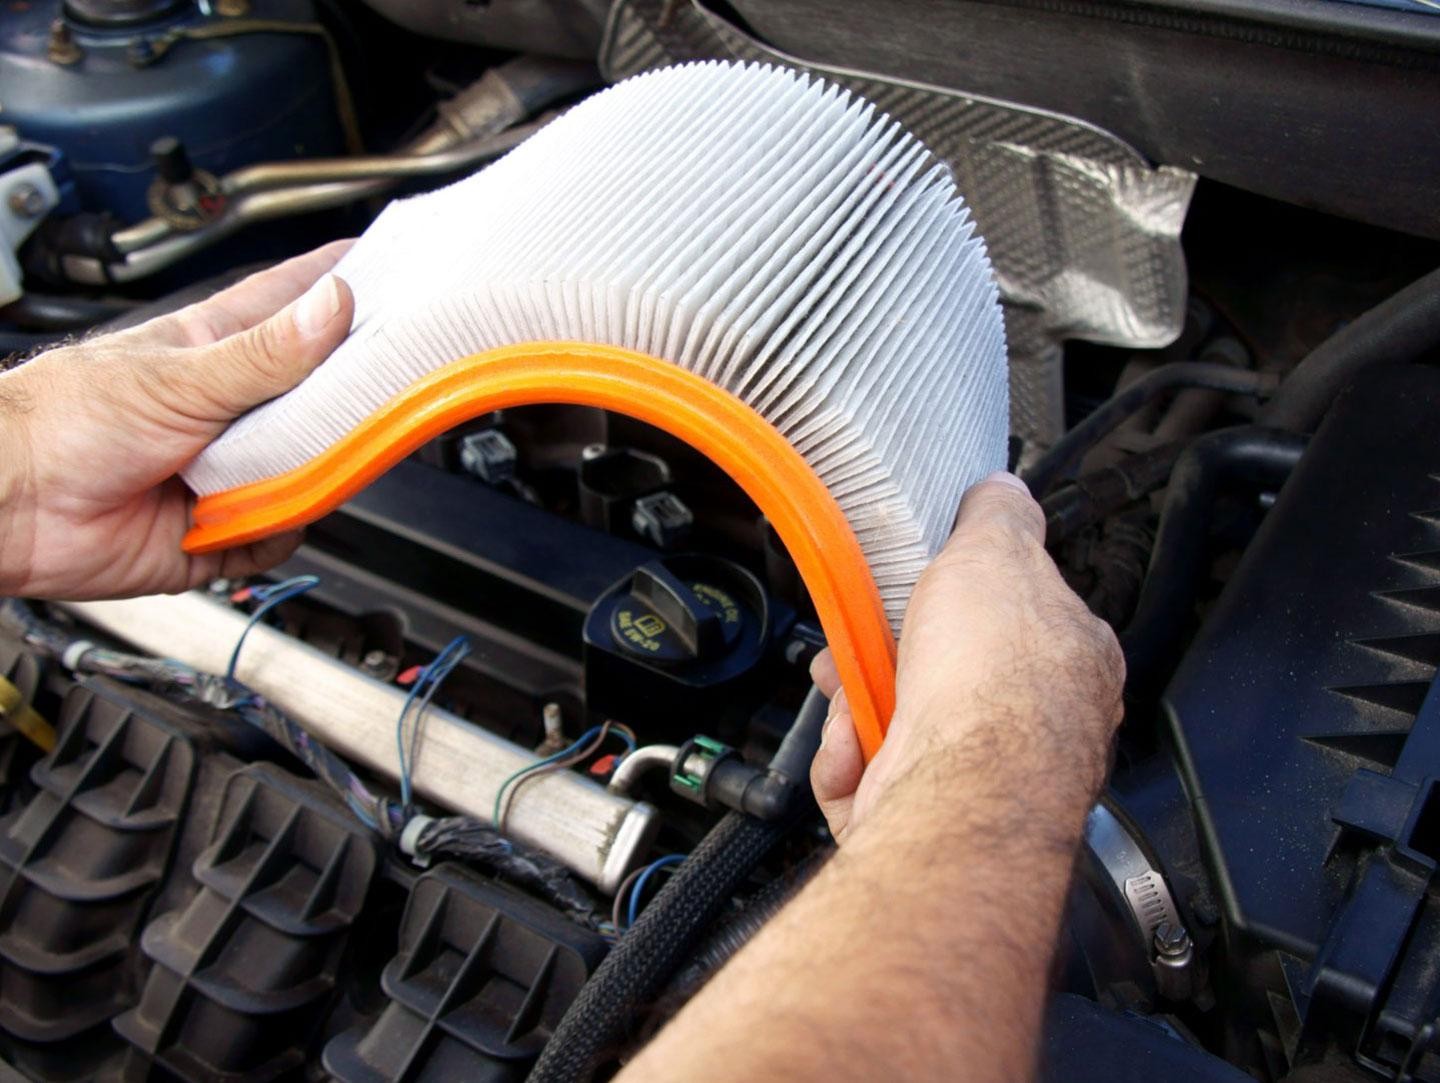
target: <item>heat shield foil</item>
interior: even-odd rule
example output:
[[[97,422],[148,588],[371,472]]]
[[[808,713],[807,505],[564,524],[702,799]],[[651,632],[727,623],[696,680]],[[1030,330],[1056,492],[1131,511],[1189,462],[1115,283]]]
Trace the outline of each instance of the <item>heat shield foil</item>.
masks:
[[[1182,329],[1188,283],[1179,236],[1197,177],[1188,171],[1151,165],[1136,150],[1104,130],[1072,117],[938,87],[806,62],[764,46],[694,0],[620,0],[612,7],[600,56],[602,71],[612,81],[681,61],[710,58],[763,61],[811,72],[856,91],[900,122],[949,164],[986,242],[1000,289],[1009,346],[1011,429],[1032,455],[1064,431],[1061,343],[1068,338],[1134,348],[1157,348],[1172,343]]]

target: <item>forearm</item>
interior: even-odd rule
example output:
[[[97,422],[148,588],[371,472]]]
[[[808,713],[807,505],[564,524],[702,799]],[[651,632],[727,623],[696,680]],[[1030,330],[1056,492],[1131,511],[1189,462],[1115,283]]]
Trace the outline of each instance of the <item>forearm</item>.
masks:
[[[34,516],[26,497],[29,486],[30,456],[24,425],[24,415],[28,408],[28,402],[17,373],[0,374],[0,596],[15,592],[25,580],[33,546]]]
[[[1015,727],[1003,720],[974,732],[963,748],[943,750],[890,789],[882,807],[854,832],[819,876],[681,1012],[621,1077],[623,1083],[668,1079],[945,1080],[1016,1083],[1030,1075],[1059,922],[1083,822],[1100,779],[1096,755],[1062,756],[1062,748],[1044,748],[1050,727]]]

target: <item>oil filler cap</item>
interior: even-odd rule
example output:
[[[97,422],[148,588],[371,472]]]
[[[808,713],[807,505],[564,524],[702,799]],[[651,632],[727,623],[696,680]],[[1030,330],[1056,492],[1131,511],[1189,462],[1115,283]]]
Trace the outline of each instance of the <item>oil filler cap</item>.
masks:
[[[587,618],[584,633],[586,701],[591,710],[616,719],[652,725],[661,717],[691,720],[714,713],[724,702],[739,708],[745,687],[764,658],[772,632],[772,603],[758,580],[749,571],[730,561],[712,556],[676,554],[642,564],[598,599]]]
[[[619,599],[611,617],[611,633],[617,646],[626,653],[662,664],[716,656],[733,646],[740,638],[743,622],[741,604],[733,593],[720,586],[676,574],[659,560],[638,568],[630,584],[628,595]]]

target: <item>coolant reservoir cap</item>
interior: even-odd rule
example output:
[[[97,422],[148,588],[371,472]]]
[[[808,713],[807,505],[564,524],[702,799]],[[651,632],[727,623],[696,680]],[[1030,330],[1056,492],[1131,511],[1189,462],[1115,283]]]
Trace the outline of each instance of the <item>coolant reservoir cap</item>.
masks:
[[[674,569],[656,560],[636,570],[627,593],[619,599],[611,615],[610,630],[615,644],[625,653],[661,664],[711,658],[728,650],[739,640],[744,623],[744,609],[732,591],[684,573],[696,571],[683,561]]]

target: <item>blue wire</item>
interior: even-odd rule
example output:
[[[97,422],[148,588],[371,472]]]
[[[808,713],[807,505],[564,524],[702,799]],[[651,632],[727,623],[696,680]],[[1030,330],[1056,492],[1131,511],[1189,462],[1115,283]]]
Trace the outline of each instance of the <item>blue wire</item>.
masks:
[[[677,854],[671,854],[660,858],[644,869],[636,880],[630,896],[627,912],[627,929],[633,926],[638,916],[640,900],[645,886],[653,873],[660,869],[668,866],[677,865],[685,860],[687,855]]]
[[[396,737],[402,804],[408,810],[412,799],[411,771],[416,752],[419,726],[425,711],[439,686],[470,652],[467,638],[462,635],[451,640],[430,663],[421,668],[407,695],[397,720]],[[412,738],[409,756],[407,758],[404,731],[406,719],[422,692],[426,692],[412,725]]]
[[[457,636],[444,647],[429,664],[422,666],[408,693],[397,721],[396,739],[403,805],[408,808],[411,802],[411,782],[410,773],[414,755],[414,742],[408,761],[404,741],[404,725],[410,710],[422,693],[428,691],[420,709],[422,714],[437,686],[470,650],[465,636]],[[420,722],[417,714],[416,725]]]
[[[518,769],[502,781],[497,791],[494,804],[493,820],[498,829],[503,816],[506,792],[512,785],[529,776],[534,772],[566,758],[583,748],[602,731],[603,726],[593,726],[569,746],[543,759]]]
[[[262,603],[250,617],[235,645],[226,670],[226,678],[234,681],[241,649],[249,633],[264,616],[278,605],[318,586],[321,580],[315,575],[300,575],[270,586],[253,587],[250,592],[251,597],[260,599]]]
[[[411,733],[409,749],[403,781],[404,806],[408,808],[410,804],[411,773],[418,756],[419,742],[423,720],[438,690],[449,675],[472,652],[465,637],[457,637],[427,669],[426,679],[427,689],[417,706],[411,722]]]
[[[499,827],[504,813],[506,792],[511,787],[534,775],[535,772],[571,756],[582,749],[605,730],[605,725],[592,727],[567,747],[543,759],[519,769],[503,780],[497,792],[494,804],[493,822]],[[608,732],[620,738],[627,746],[627,754],[635,749],[635,742],[621,731],[611,728]]]
[[[610,733],[621,740],[626,745],[627,751],[620,758],[636,751],[636,742],[622,730],[611,727]]]

